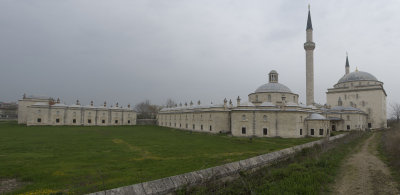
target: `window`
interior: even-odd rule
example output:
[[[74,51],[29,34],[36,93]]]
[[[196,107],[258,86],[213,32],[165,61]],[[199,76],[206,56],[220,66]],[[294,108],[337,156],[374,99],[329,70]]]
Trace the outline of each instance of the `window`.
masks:
[[[76,116],[76,112],[73,112],[73,116],[75,117]]]
[[[37,122],[40,123],[41,123],[41,118],[37,118]]]
[[[181,123],[180,126],[181,127],[182,127]]]
[[[193,124],[193,130],[195,130],[195,124]]]
[[[268,133],[268,132],[267,128],[263,128],[263,135],[267,135]]]
[[[90,124],[91,123],[91,119],[88,119],[88,123]]]
[[[271,102],[271,95],[268,95],[268,102]]]
[[[56,114],[59,115],[59,111],[56,111]]]
[[[319,129],[319,135],[323,135],[323,129]]]
[[[242,127],[242,134],[246,134],[246,127]]]
[[[263,117],[264,122],[265,121],[267,121],[267,116],[265,114]]]
[[[188,124],[186,124],[186,128],[188,128]]]
[[[300,135],[302,135],[302,129],[300,129]]]
[[[176,127],[176,123],[174,123],[174,127]]]
[[[311,129],[311,135],[314,135],[314,129]]]
[[[212,131],[212,126],[210,124],[209,131]]]
[[[256,101],[258,102],[259,101],[258,96],[259,95],[254,96],[256,97]]]
[[[300,117],[300,122],[304,121],[303,120],[303,117],[301,115]]]
[[[357,95],[356,93],[356,99],[360,98],[359,97],[358,93]]]
[[[76,123],[76,119],[73,119],[72,123],[73,122],[74,125]]]
[[[105,124],[105,120],[102,120],[102,124]]]
[[[128,120],[128,124],[130,124],[130,120]]]
[[[325,135],[329,135],[329,129],[327,129],[327,134]]]
[[[347,94],[345,94],[344,99],[347,100]]]
[[[61,120],[57,118],[56,121],[56,123],[59,123],[60,121]]]
[[[201,125],[201,130],[203,130],[203,125]]]
[[[171,126],[171,122],[169,122],[169,126]]]
[[[368,128],[371,128],[372,126],[372,124],[370,123],[368,123]]]
[[[242,120],[246,120],[246,115],[242,115]]]
[[[297,97],[293,96],[293,102],[297,102],[295,100],[297,99],[295,98]]]
[[[347,116],[347,120],[350,120],[350,116],[348,114]]]
[[[350,130],[350,125],[347,125],[347,130]]]
[[[115,124],[119,123],[118,122],[118,120],[115,120]]]

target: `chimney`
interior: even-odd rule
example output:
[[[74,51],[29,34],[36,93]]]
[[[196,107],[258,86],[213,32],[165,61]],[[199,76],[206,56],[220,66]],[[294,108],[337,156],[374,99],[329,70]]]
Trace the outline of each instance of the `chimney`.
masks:
[[[57,103],[59,104],[60,103],[60,99],[58,97],[57,99]]]
[[[191,106],[193,106],[193,102],[191,100],[190,105]]]
[[[118,103],[117,101],[116,106],[118,109]]]
[[[106,101],[104,101],[104,107],[106,107]]]
[[[128,104],[128,108],[130,108],[130,104]]]
[[[76,100],[76,105],[80,105],[80,104],[79,100]]]
[[[227,108],[227,99],[225,97],[224,102],[224,107]]]
[[[199,99],[197,103],[199,106],[201,103]]]
[[[90,105],[93,106],[93,101],[91,101]]]
[[[241,100],[239,96],[237,98],[237,107],[239,107],[240,106],[240,102]]]

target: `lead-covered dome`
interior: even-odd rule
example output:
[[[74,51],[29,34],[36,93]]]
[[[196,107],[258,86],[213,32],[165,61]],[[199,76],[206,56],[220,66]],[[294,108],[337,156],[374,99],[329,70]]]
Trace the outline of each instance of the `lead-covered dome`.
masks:
[[[278,83],[267,83],[263,85],[262,85],[256,89],[255,93],[266,92],[279,92],[288,93],[292,93],[290,89],[286,86],[282,84]]]
[[[371,74],[367,72],[360,71],[357,71],[350,73],[343,76],[338,82],[339,83],[349,82],[354,81],[378,81],[376,77]]]

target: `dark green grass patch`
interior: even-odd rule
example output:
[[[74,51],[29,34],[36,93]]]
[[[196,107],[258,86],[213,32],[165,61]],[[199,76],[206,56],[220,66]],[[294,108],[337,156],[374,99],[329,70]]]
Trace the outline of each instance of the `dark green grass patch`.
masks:
[[[243,159],[300,144],[316,140],[316,138],[288,139],[276,138],[241,138],[224,135],[214,135],[203,133],[196,133],[155,126],[76,127],[66,126],[36,126],[28,127],[8,122],[0,124],[0,178],[15,178],[28,185],[12,193],[38,192],[54,192],[75,193],[79,194],[103,190],[189,172]]]
[[[399,145],[400,141],[400,124],[393,123],[392,125],[391,123],[392,128],[390,129],[381,131],[377,133],[378,138],[377,139],[379,140],[378,151],[379,157],[389,166],[391,173],[393,177],[397,182],[397,187],[400,191],[400,149]]]
[[[334,180],[338,172],[340,165],[349,153],[353,151],[356,146],[363,140],[367,138],[369,134],[362,136],[358,133],[352,134],[332,144],[326,144],[303,150],[295,156],[288,160],[269,167],[263,168],[254,172],[241,173],[238,179],[228,182],[222,183],[218,182],[214,182],[201,186],[190,189],[182,189],[177,194],[308,194],[318,194],[330,192],[329,186]]]

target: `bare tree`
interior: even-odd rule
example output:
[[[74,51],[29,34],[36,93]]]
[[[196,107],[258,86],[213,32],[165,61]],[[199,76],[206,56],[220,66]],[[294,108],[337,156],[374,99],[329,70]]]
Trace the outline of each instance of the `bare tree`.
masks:
[[[400,119],[400,104],[396,103],[393,103],[390,105],[392,110],[392,115],[395,119],[396,117],[396,122],[399,123]]]
[[[167,108],[176,107],[177,103],[173,100],[169,98],[169,100],[168,98],[165,105]]]
[[[152,119],[156,118],[156,116],[161,107],[157,105],[152,105],[149,99],[144,101],[139,103],[135,105],[135,109],[138,113],[138,118],[141,119]]]

